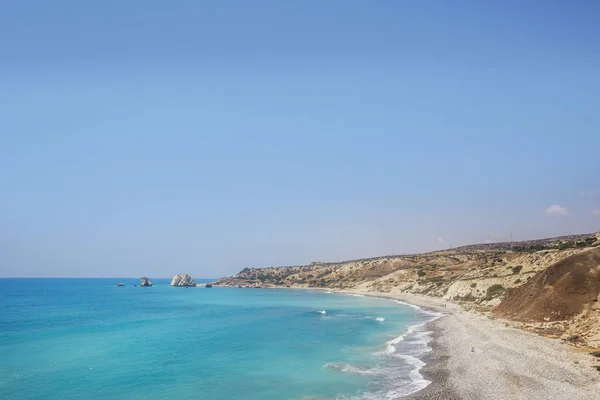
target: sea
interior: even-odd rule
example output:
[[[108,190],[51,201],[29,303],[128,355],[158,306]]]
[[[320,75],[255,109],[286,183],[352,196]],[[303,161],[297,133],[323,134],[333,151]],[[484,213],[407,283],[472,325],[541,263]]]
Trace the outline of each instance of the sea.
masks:
[[[296,399],[311,400],[342,399],[397,399],[424,388],[428,383],[420,373],[430,337],[425,325],[439,315],[393,300],[302,289],[206,288],[169,287],[170,279],[152,279],[154,287],[139,287],[139,279],[0,279],[0,399],[176,399],[243,399],[247,400]]]

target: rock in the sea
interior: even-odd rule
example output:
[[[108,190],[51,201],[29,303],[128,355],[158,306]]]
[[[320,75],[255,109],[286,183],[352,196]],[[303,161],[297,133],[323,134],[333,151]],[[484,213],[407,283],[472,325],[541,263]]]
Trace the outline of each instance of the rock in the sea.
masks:
[[[194,281],[190,275],[184,274],[179,274],[174,276],[170,285],[173,286],[181,286],[185,287],[196,286],[196,282]]]
[[[140,286],[153,286],[153,283],[145,276],[141,278],[140,282]]]

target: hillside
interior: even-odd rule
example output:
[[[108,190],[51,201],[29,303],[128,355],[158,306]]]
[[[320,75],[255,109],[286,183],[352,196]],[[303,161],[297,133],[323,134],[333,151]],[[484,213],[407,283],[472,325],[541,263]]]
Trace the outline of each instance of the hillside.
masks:
[[[600,248],[595,248],[566,258],[550,266],[522,285],[508,292],[500,304],[493,310],[495,315],[519,321],[536,322],[547,322],[550,327],[560,327],[565,332],[573,334],[568,336],[571,341],[585,341],[596,343],[600,342],[600,306],[599,302],[600,284]],[[568,326],[560,325],[561,321],[569,321]]]
[[[597,305],[600,292],[599,274],[600,233],[509,243],[482,244],[423,254],[382,257],[336,263],[318,263],[302,266],[259,268],[246,268],[232,277],[219,279],[214,285],[250,287],[305,287],[375,291],[385,293],[409,293],[426,295],[459,302],[466,308],[482,312],[493,311],[496,316],[518,321],[520,327],[555,336],[577,337],[571,341],[576,344],[600,347],[600,335],[595,333],[600,325],[600,309],[585,304]]]

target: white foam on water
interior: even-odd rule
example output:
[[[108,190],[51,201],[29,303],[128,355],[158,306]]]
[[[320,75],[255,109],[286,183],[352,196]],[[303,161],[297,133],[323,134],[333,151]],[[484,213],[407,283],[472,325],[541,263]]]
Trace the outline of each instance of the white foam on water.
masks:
[[[408,303],[405,302],[400,300],[394,300],[394,302],[395,302],[402,305],[408,306],[415,309],[421,309],[421,307]]]
[[[384,322],[385,320],[386,319],[382,317],[378,317],[377,316],[376,321],[380,322]]]
[[[410,373],[409,376],[414,380],[423,378],[419,371],[420,371],[420,369],[426,365],[423,361],[413,356],[401,354],[397,354],[394,356],[402,359],[408,364],[415,367]]]
[[[327,313],[326,310],[319,310],[321,311],[317,311],[317,313],[324,315],[328,314]]]
[[[373,353],[373,355],[378,356],[390,355],[396,352],[396,348],[394,345],[404,340],[404,334],[403,334],[387,342],[386,342],[384,350]]]
[[[366,365],[339,362],[337,363],[327,363],[322,366],[325,368],[337,371],[359,375],[378,375],[383,372],[378,368],[376,368]]]
[[[416,329],[423,327],[427,322],[419,324],[413,325],[408,327],[407,331],[400,335],[386,342],[385,350],[383,351],[374,353],[374,355],[390,355],[395,353],[396,349],[395,345],[402,341],[404,341],[406,336],[414,333]]]
[[[417,311],[419,316],[423,316],[428,319],[424,322],[409,326],[405,332],[385,343],[384,351],[373,353],[377,356],[390,357],[403,362],[399,365],[395,362],[391,362],[389,368],[385,368],[385,387],[378,391],[364,394],[356,398],[363,400],[388,400],[402,398],[421,390],[428,386],[431,382],[425,379],[420,371],[427,364],[418,358],[431,351],[429,344],[432,332],[426,330],[426,324],[435,320],[444,314],[429,311],[417,306],[397,300],[396,303],[409,306]],[[398,344],[407,341],[407,346],[403,345],[404,351],[412,354],[398,353]],[[406,368],[409,370],[407,374]]]
[[[376,372],[371,373],[369,369],[359,370],[354,369],[342,363],[333,363],[327,367],[343,372],[367,375],[376,374],[379,387],[370,389],[370,391],[352,396],[337,396],[336,400],[390,400],[403,398],[421,390],[428,386],[431,382],[425,379],[420,371],[426,364],[419,358],[432,350],[428,345],[431,340],[432,331],[426,331],[426,324],[439,318],[445,314],[430,311],[418,306],[398,300],[392,300],[399,304],[415,309],[415,316],[422,322],[410,326],[400,335],[386,342],[383,350],[372,354],[383,359],[383,363],[377,367]],[[364,297],[364,295],[352,294],[353,296]],[[376,321],[385,320],[379,316]],[[398,345],[404,341],[406,344]]]

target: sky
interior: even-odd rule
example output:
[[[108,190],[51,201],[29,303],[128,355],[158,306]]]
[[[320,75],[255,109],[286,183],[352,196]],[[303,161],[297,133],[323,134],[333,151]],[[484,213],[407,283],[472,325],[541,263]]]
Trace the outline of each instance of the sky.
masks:
[[[0,277],[167,277],[184,272],[198,278],[231,275],[244,268],[300,264],[419,252],[490,241],[518,240],[600,231],[600,3],[593,1],[274,1],[170,1],[154,0],[52,1],[4,0],[0,9]]]

